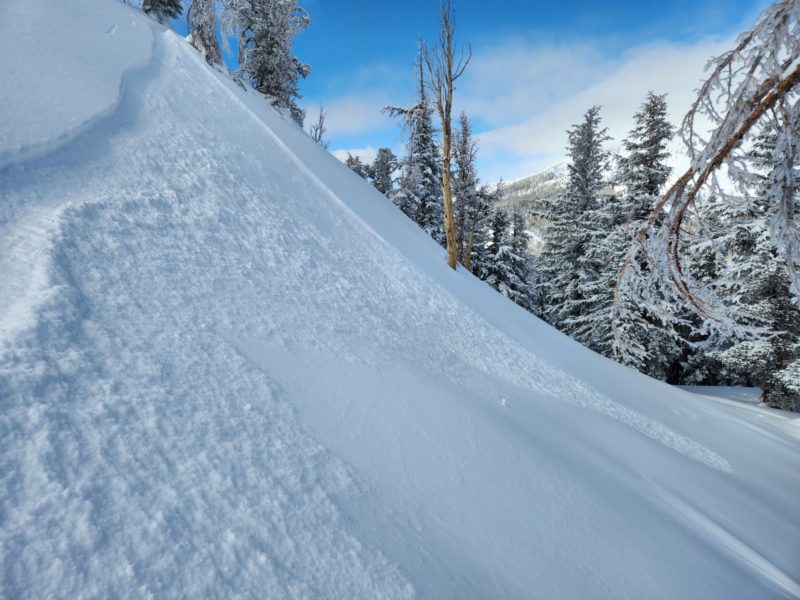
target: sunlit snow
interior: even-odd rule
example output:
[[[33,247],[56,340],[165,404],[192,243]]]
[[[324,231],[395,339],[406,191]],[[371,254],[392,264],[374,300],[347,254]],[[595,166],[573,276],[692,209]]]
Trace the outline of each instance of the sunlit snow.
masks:
[[[0,597],[536,598],[778,598],[799,596],[800,427],[797,419],[751,405],[714,400],[669,387],[591,353],[519,308],[467,273],[448,269],[441,249],[384,198],[265,102],[208,67],[191,46],[138,11],[111,0],[4,0],[0,9],[0,427]]]

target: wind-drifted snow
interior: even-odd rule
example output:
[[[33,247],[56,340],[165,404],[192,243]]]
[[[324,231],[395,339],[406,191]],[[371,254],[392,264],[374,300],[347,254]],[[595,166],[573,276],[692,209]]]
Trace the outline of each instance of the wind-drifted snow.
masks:
[[[0,124],[0,168],[22,157],[30,158],[42,154],[82,132],[89,124],[113,111],[120,96],[120,77],[126,69],[150,59],[152,43],[150,26],[144,15],[131,12],[122,15],[117,6],[109,2],[94,4],[90,11],[81,6],[85,1],[55,2],[51,0],[4,0],[0,5],[0,40],[4,53],[0,62],[0,104],[3,114]]]
[[[18,112],[0,117],[5,168],[0,171],[0,597],[262,597],[337,598],[472,597],[761,598],[798,596],[800,433],[797,421],[774,412],[694,396],[638,375],[571,342],[463,272],[450,272],[439,248],[388,202],[254,94],[246,92],[211,70],[185,42],[128,7],[100,0],[74,2],[6,0],[0,10],[3,98]],[[53,109],[52,120],[36,121],[41,106]],[[61,32],[59,37],[27,36],[36,29]],[[87,104],[75,82],[97,92]],[[36,69],[22,68],[36,45]],[[71,61],[98,53],[102,63]]]

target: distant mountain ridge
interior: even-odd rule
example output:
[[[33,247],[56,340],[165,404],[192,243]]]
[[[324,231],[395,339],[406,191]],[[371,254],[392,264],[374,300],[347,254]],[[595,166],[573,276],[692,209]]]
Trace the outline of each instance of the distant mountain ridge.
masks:
[[[529,246],[534,255],[538,255],[542,250],[544,243],[544,232],[549,222],[546,217],[548,213],[548,205],[556,200],[566,187],[568,174],[568,167],[566,162],[561,162],[540,172],[504,185],[502,197],[498,205],[511,212],[520,212],[524,214],[530,239]]]
[[[507,184],[504,187],[501,205],[518,210],[532,211],[542,215],[544,206],[548,201],[556,198],[562,193],[566,186],[568,173],[568,166],[566,162],[561,162],[540,172]]]

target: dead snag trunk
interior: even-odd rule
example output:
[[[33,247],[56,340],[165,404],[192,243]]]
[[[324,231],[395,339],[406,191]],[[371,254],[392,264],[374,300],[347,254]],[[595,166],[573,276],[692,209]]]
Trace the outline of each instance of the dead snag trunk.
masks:
[[[423,45],[423,55],[430,77],[429,84],[435,93],[437,111],[441,120],[442,146],[442,186],[444,206],[444,224],[448,257],[448,265],[455,270],[458,262],[451,179],[451,154],[452,134],[451,117],[454,87],[454,83],[463,73],[471,57],[471,47],[468,46],[466,53],[462,51],[457,63],[454,58],[455,52],[454,42],[455,22],[455,12],[452,8],[449,0],[442,0],[440,7],[440,19],[439,40],[433,48]]]

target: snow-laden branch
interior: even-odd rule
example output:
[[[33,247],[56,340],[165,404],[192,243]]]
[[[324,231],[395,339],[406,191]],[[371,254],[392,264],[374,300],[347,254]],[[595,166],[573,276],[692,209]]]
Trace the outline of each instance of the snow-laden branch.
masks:
[[[721,197],[729,201],[747,202],[753,188],[743,143],[759,130],[771,126],[777,134],[769,178],[771,185],[767,193],[767,200],[773,208],[771,235],[776,252],[785,260],[794,295],[800,295],[800,231],[798,227],[797,174],[798,140],[800,136],[800,107],[796,98],[800,74],[800,0],[782,0],[765,9],[754,27],[740,36],[734,49],[709,62],[710,72],[683,122],[680,133],[687,146],[691,164],[656,204],[650,216],[637,233],[618,275],[614,300],[619,302],[625,289],[635,287],[636,269],[631,268],[642,254],[656,253],[655,261],[679,294],[704,316],[715,318],[715,298],[694,285],[683,263],[682,239],[689,211],[695,211],[703,195]],[[726,184],[721,184],[718,176],[723,171]],[[710,133],[703,131],[709,121],[711,125]]]

